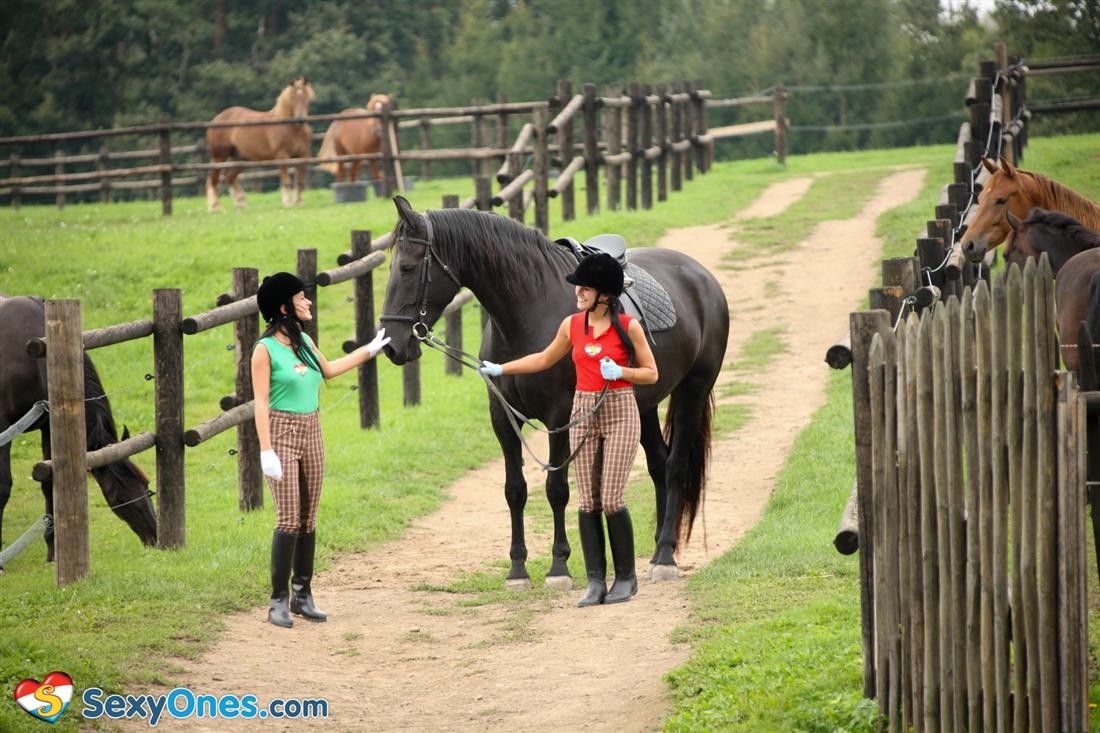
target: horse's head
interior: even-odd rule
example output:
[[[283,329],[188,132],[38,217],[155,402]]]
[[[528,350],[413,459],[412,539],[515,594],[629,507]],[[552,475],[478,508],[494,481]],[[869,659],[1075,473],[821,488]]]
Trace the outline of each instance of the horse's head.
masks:
[[[289,83],[279,96],[277,103],[277,107],[283,116],[303,117],[308,116],[310,102],[315,96],[314,90],[307,77],[301,77]]]
[[[373,94],[368,101],[366,107],[370,112],[381,112],[386,105],[390,104],[390,96],[386,94]]]
[[[157,533],[156,515],[148,490],[149,480],[147,476],[137,465],[128,458],[93,470],[93,475],[99,485],[108,504],[116,515],[128,524],[146,546],[156,545]],[[129,436],[129,430],[125,429],[121,440],[126,440]]]
[[[1004,252],[1004,260],[1010,264],[1014,263],[1022,267],[1026,264],[1027,260],[1033,258],[1037,260],[1040,253],[1032,246],[1030,234],[1033,222],[1033,217],[1029,216],[1026,220],[1022,220],[1011,211],[1006,211],[1006,220],[1010,228],[1010,236],[1007,237]],[[1033,212],[1042,210],[1032,209]]]
[[[999,166],[984,157],[981,164],[992,174],[984,184],[978,196],[978,208],[967,226],[966,235],[961,245],[964,255],[973,262],[981,261],[987,252],[1003,242],[1012,230],[1005,215],[1011,211],[1020,221],[1026,217],[1029,204],[1026,196],[1022,195],[1019,171],[1006,160],[1002,158]]]
[[[393,232],[390,274],[380,319],[392,341],[383,349],[391,362],[398,365],[419,358],[421,349],[419,342],[438,319],[460,288],[456,275],[440,257],[438,243],[434,240],[431,223],[427,215],[418,214],[404,197],[397,195],[394,199],[399,218]]]

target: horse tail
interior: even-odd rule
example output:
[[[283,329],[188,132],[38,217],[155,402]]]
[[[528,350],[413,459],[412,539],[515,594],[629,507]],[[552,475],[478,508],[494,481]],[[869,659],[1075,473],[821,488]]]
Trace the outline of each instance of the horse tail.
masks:
[[[1100,272],[1096,272],[1092,277],[1090,283],[1089,296],[1089,300],[1086,313],[1086,319],[1087,329],[1093,344],[1100,344]]]
[[[695,425],[681,425],[681,429],[693,430],[691,441],[688,447],[681,498],[676,510],[675,523],[677,534],[677,546],[690,540],[694,521],[702,502],[710,453],[713,416],[716,404],[713,390],[705,400],[699,422]],[[678,411],[694,408],[683,403],[692,397],[674,392],[669,402],[664,431],[666,443],[671,446],[676,429]]]
[[[335,155],[335,131],[338,124],[335,120],[328,128],[322,142],[318,157],[323,158]],[[332,161],[328,163],[320,163],[317,167],[335,176],[338,171],[338,165]]]

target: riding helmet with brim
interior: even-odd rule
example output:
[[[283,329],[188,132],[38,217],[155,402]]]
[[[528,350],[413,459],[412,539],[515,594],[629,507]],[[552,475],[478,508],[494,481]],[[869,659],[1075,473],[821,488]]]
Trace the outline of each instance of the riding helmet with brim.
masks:
[[[257,301],[260,312],[266,322],[271,322],[279,313],[280,307],[287,303],[298,293],[303,291],[305,287],[303,282],[294,274],[286,272],[280,272],[264,278],[257,291]]]
[[[566,281],[574,285],[590,287],[601,293],[618,297],[622,294],[624,287],[624,277],[622,268],[616,259],[607,254],[601,253],[585,257],[577,266],[574,272],[565,277]]]

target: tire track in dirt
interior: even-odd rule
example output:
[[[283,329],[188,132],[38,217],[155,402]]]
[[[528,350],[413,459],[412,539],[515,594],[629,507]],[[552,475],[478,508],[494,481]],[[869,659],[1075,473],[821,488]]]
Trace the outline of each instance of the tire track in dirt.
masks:
[[[415,589],[442,585],[508,557],[509,519],[502,488],[503,464],[498,460],[466,475],[449,488],[450,497],[436,513],[413,521],[403,537],[364,553],[344,554],[314,580],[319,605],[331,615],[327,624],[296,623],[290,632],[264,623],[266,606],[226,618],[223,638],[198,661],[182,661],[177,683],[201,694],[255,694],[262,703],[276,697],[326,697],[331,717],[323,721],[264,721],[263,730],[446,731],[657,730],[669,706],[662,675],[688,658],[690,647],[671,643],[669,633],[690,618],[683,582],[656,584],[644,580],[648,558],[638,558],[639,594],[629,603],[582,610],[573,605],[581,589],[552,595],[531,617],[517,620],[499,606],[463,607],[453,594]],[[874,236],[875,220],[883,211],[910,201],[922,187],[924,169],[889,173],[868,205],[852,220],[823,222],[780,262],[738,271],[721,267],[723,254],[737,247],[730,223],[670,231],[657,245],[686,251],[712,269],[722,283],[732,308],[728,364],[754,331],[783,324],[789,349],[775,358],[765,373],[736,378],[758,384],[757,392],[736,399],[754,410],[752,427],[713,445],[705,514],[707,547],[700,530],[679,558],[684,576],[723,552],[758,520],[793,440],[823,402],[828,375],[822,355],[876,279],[881,246]],[[810,177],[776,183],[738,218],[777,214],[809,189]],[[212,731],[256,729],[256,721],[173,719],[160,722],[167,730]],[[531,555],[548,553],[549,535],[526,518]],[[526,471],[532,503],[544,501],[542,472],[532,466]],[[584,576],[578,551],[571,560],[575,579]],[[546,455],[545,440],[534,440],[534,451]],[[517,640],[510,636],[517,622],[524,629]],[[124,728],[148,728],[144,722],[129,722]]]

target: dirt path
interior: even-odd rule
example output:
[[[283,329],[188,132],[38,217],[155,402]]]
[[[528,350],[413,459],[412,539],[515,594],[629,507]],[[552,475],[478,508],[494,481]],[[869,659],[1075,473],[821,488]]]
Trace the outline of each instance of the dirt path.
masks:
[[[345,556],[315,580],[319,603],[331,616],[325,624],[296,623],[290,632],[263,623],[264,607],[230,617],[222,640],[202,660],[187,664],[179,682],[195,692],[221,694],[251,692],[264,702],[274,697],[326,697],[331,705],[329,721],[268,722],[264,730],[445,731],[657,730],[668,708],[662,674],[688,658],[689,647],[670,643],[669,632],[689,618],[682,583],[652,584],[644,579],[646,558],[639,558],[640,593],[629,603],[581,611],[573,605],[580,591],[555,594],[515,641],[509,637],[511,618],[498,606],[458,607],[453,595],[412,589],[425,584],[443,584],[506,557],[509,540],[507,510],[502,494],[503,465],[496,461],[455,482],[442,509],[410,526],[404,537],[367,553]],[[685,576],[723,552],[758,520],[793,441],[823,401],[828,374],[822,357],[878,275],[880,245],[874,238],[875,219],[884,211],[912,200],[923,183],[924,170],[902,170],[886,176],[870,203],[852,220],[822,223],[805,242],[781,261],[736,271],[719,267],[723,254],[739,245],[730,236],[734,223],[672,231],[658,245],[689,253],[716,272],[730,300],[732,319],[727,361],[733,359],[751,333],[783,324],[788,351],[776,357],[766,373],[737,379],[755,381],[760,389],[738,400],[755,407],[752,427],[713,447],[705,512],[707,548],[700,533],[679,559]],[[806,191],[812,179],[800,178],[775,185],[737,218],[777,214]],[[159,727],[193,731],[255,728],[256,722],[164,720]],[[530,529],[528,544],[533,556],[549,551],[546,534]],[[536,468],[528,472],[532,503],[542,501],[542,475]],[[829,252],[826,258],[799,256],[800,250]]]

